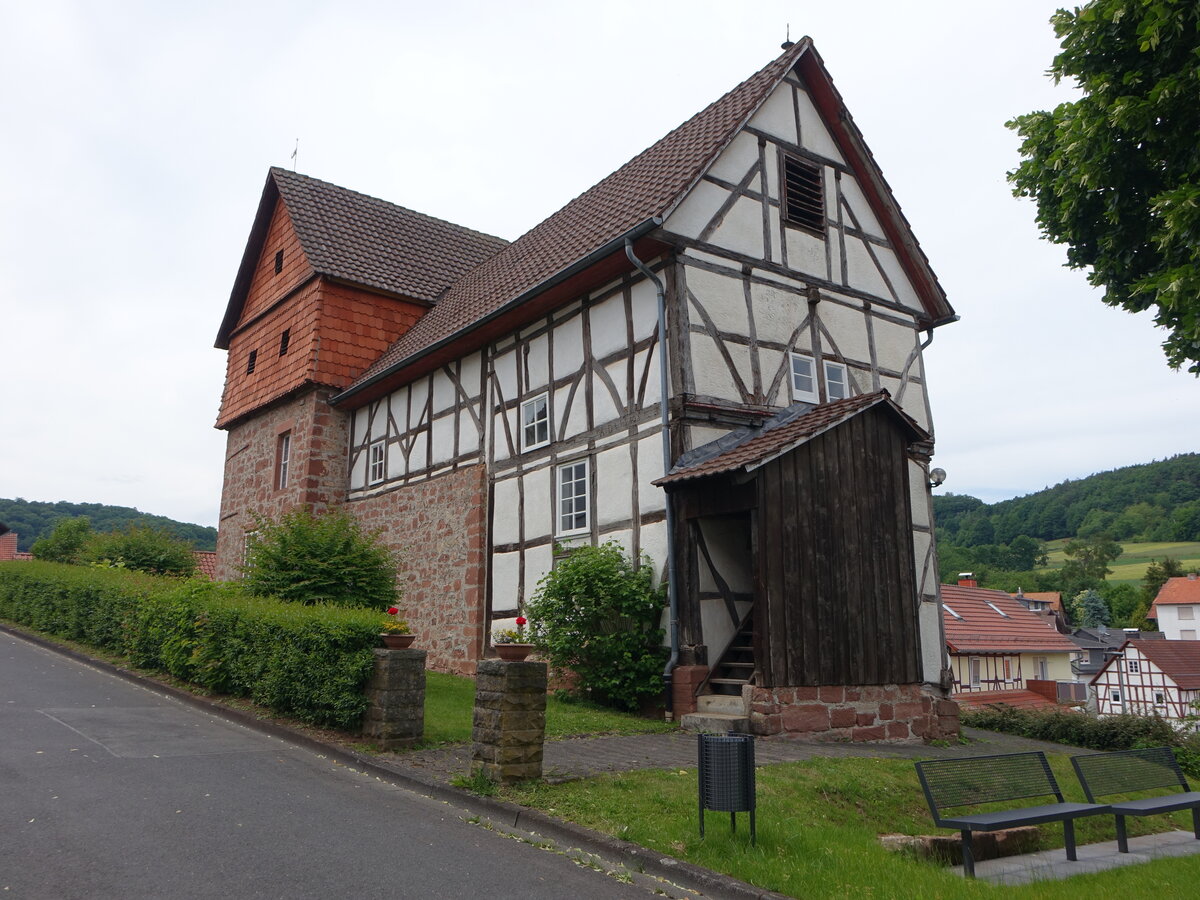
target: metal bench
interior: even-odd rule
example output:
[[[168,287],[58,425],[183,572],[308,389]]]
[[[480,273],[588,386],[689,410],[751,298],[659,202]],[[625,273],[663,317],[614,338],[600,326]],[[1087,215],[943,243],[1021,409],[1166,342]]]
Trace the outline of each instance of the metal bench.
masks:
[[[1153,748],[1076,756],[1072,758],[1073,766],[1089,800],[1094,802],[1097,797],[1167,788],[1179,789],[1175,792],[1145,798],[1109,803],[1109,810],[1115,815],[1118,846],[1120,853],[1129,853],[1125,816],[1147,816],[1191,808],[1194,835],[1200,841],[1200,792],[1192,791],[1170,747]]]
[[[916,764],[917,773],[937,827],[960,829],[961,834],[964,875],[974,877],[973,831],[986,831],[1058,821],[1063,823],[1067,860],[1077,860],[1073,820],[1107,811],[1108,805],[1065,802],[1044,753],[1036,751],[1020,753],[966,758],[927,760]],[[943,810],[1049,796],[1054,796],[1056,803],[942,817]]]

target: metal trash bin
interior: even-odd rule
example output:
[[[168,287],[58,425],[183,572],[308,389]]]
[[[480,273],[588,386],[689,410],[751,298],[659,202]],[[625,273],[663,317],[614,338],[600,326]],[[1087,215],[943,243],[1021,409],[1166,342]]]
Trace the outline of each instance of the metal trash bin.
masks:
[[[755,781],[754,736],[747,734],[698,734],[698,759],[699,825],[701,838],[705,835],[704,814],[706,809],[730,813],[731,831],[736,831],[736,811],[749,812],[751,843],[756,844],[755,817],[756,793]]]

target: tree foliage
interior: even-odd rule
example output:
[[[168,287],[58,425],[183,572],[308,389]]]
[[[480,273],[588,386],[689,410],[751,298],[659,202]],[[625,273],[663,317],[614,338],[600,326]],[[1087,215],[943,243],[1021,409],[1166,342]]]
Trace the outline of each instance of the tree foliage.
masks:
[[[1162,346],[1172,369],[1183,366],[1200,376],[1200,156],[1195,149],[1200,127],[1200,5],[1191,0],[1094,0],[1073,11],[1061,9],[1050,19],[1062,46],[1049,71],[1055,80],[1073,80],[1084,95],[1053,110],[1028,113],[1008,123],[1022,137],[1022,163],[1009,176],[1016,195],[1036,200],[1038,225],[1049,240],[1067,245],[1068,266],[1089,269],[1089,282],[1104,289],[1104,303],[1134,312],[1155,309],[1155,323],[1169,332]]]
[[[1111,614],[1107,603],[1096,589],[1086,589],[1071,599],[1071,619],[1078,625],[1088,628],[1110,625]]]
[[[526,606],[531,639],[554,668],[575,673],[578,689],[597,702],[625,709],[637,709],[642,699],[662,690],[661,675],[666,656],[659,624],[663,609],[663,589],[654,585],[653,568],[647,556],[635,563],[614,542],[595,547],[586,546],[575,549],[540,581],[534,597]]]
[[[164,530],[185,541],[195,550],[215,550],[217,530],[212,527],[180,522],[169,518],[141,512],[135,508],[89,503],[27,501],[22,498],[10,499],[0,497],[0,517],[18,536],[18,550],[30,551],[33,543],[40,538],[49,536],[58,522],[64,519],[86,516],[96,532],[120,531],[134,525]]]
[[[83,549],[83,560],[98,565],[117,566],[158,575],[189,576],[196,572],[196,562],[191,547],[185,542],[165,530],[132,525],[121,531],[92,535]]]
[[[396,584],[398,562],[391,550],[379,540],[378,532],[366,532],[355,517],[343,510],[313,513],[305,506],[285,513],[278,521],[257,518],[257,528],[248,542],[246,563],[242,568],[246,588],[250,594],[305,604],[323,603],[343,607],[387,607],[397,602],[399,594]]]
[[[49,535],[32,543],[32,552],[35,558],[46,561],[74,564],[83,563],[84,549],[92,535],[90,521],[86,516],[60,520]]]

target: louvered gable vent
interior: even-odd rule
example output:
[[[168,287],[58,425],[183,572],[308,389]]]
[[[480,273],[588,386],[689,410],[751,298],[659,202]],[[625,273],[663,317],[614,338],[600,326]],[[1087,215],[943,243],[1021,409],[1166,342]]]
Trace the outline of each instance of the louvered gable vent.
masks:
[[[820,167],[795,157],[784,155],[785,194],[785,217],[788,222],[824,235],[825,221],[821,172]]]

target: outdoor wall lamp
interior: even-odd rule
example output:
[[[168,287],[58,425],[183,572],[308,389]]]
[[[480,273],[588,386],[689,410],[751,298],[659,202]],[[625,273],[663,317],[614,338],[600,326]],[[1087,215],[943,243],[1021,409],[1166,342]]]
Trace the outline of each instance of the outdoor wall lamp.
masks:
[[[932,489],[938,487],[943,484],[946,479],[947,474],[943,468],[935,468],[929,471],[929,478],[928,487]]]

